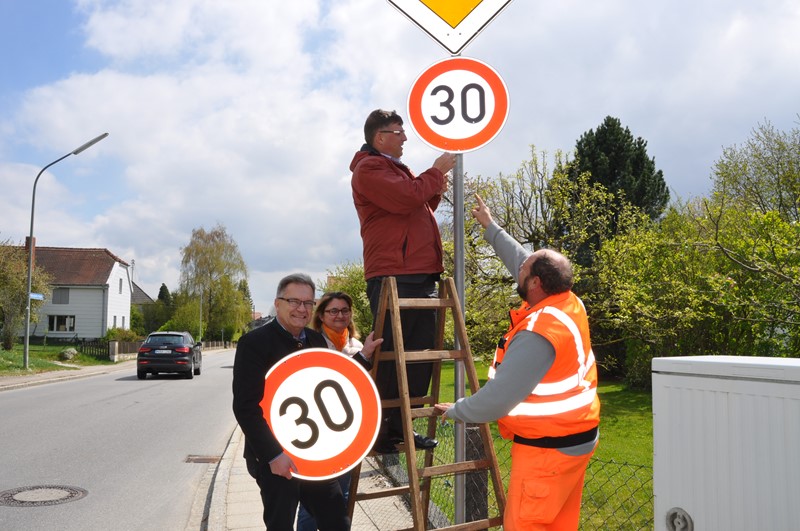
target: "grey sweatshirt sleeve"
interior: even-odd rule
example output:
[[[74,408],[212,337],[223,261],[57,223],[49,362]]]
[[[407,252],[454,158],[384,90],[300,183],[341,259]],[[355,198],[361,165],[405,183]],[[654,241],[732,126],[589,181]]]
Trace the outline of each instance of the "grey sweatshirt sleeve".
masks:
[[[503,417],[530,394],[534,387],[540,382],[555,360],[555,350],[551,343],[542,336],[533,332],[520,331],[514,337],[508,347],[502,363],[497,369],[494,378],[490,380],[474,395],[460,399],[447,411],[447,417],[464,422],[477,423],[491,422]]]
[[[484,238],[493,248],[511,274],[514,279],[518,280],[519,269],[522,264],[532,253],[520,244],[496,223],[493,220],[484,233]]]

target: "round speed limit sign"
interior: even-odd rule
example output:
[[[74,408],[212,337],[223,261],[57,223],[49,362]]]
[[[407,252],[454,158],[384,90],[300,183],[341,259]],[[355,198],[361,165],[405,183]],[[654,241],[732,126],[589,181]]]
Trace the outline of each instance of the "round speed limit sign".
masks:
[[[502,128],[508,115],[509,99],[506,85],[500,76],[489,65],[474,59],[462,57],[453,57],[436,63],[423,72],[416,80],[409,94],[408,103],[408,114],[411,126],[422,140],[435,149],[453,152],[467,152],[480,148],[492,140]]]
[[[298,351],[284,358],[266,373],[264,396],[260,404],[266,420],[285,453],[289,455],[297,467],[296,477],[313,480],[322,480],[337,476],[351,469],[367,455],[376,440],[381,418],[380,398],[372,379],[363,367],[350,358],[334,350],[315,348]]]

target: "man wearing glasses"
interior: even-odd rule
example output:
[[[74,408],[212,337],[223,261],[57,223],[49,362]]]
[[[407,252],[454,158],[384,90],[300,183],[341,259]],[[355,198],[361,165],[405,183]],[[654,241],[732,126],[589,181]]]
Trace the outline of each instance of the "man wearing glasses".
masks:
[[[395,276],[399,298],[436,297],[436,283],[443,271],[441,238],[434,212],[447,188],[447,173],[455,166],[455,155],[448,153],[441,154],[429,169],[417,176],[401,160],[403,145],[407,139],[401,117],[395,112],[378,109],[369,114],[364,125],[365,144],[354,156],[350,165],[352,176],[351,184],[355,206],[360,221],[367,292],[375,325],[382,282],[385,276]],[[435,310],[404,311],[402,315],[403,344],[406,350],[433,349],[436,326]],[[398,408],[383,410],[384,421],[374,449],[380,453],[396,453],[396,443],[402,442],[402,419]],[[426,396],[430,382],[432,363],[411,363],[406,367],[410,397]],[[376,378],[376,385],[383,399],[399,398],[395,362],[381,362]],[[415,433],[415,447],[429,449],[438,445],[436,440]],[[382,333],[384,350],[394,350],[389,320]]]
[[[244,455],[248,469],[259,485],[264,509],[263,518],[268,529],[293,529],[299,501],[314,516],[321,530],[343,531],[351,528],[342,491],[337,480],[311,481],[291,477],[298,470],[289,456],[285,454],[265,419],[260,404],[264,394],[264,380],[268,370],[286,356],[298,350],[314,347],[327,349],[327,343],[321,334],[307,327],[315,305],[315,284],[306,274],[294,274],[283,278],[279,283],[275,300],[276,316],[271,322],[242,336],[237,345],[233,371],[233,411],[245,437]]]

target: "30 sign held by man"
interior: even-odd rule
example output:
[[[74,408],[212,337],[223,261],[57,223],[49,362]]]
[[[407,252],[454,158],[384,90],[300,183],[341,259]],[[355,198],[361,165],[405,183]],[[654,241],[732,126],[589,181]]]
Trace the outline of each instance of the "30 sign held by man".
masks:
[[[302,350],[285,357],[266,374],[264,396],[261,405],[266,420],[285,452],[291,457],[298,470],[293,476],[310,480],[320,480],[336,477],[352,469],[368,454],[376,439],[381,418],[380,398],[371,377],[358,363],[334,350],[316,348]]]

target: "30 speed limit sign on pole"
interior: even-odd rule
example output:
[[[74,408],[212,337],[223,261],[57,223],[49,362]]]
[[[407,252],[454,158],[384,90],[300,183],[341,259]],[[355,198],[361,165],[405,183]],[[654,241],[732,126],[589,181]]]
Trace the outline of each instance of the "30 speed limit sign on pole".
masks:
[[[426,69],[414,83],[408,97],[408,114],[411,126],[422,140],[432,147],[445,151],[460,153],[476,150],[491,141],[501,130],[508,116],[509,98],[505,83],[495,70],[481,61],[464,57],[452,57],[438,62]]]
[[[350,470],[368,454],[376,440],[381,418],[380,398],[372,379],[363,367],[350,358],[334,350],[316,348],[298,351],[284,358],[266,373],[264,396],[260,404],[266,421],[286,454],[290,456],[298,470],[293,476],[305,479],[320,480],[335,477]]]

